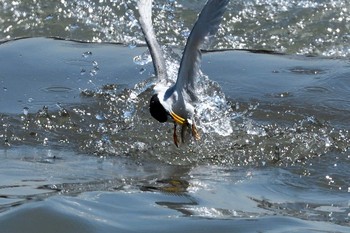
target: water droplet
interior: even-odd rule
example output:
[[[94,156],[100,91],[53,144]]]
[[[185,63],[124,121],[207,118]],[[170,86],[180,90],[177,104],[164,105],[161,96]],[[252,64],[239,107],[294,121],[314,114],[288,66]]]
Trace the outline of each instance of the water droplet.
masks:
[[[281,93],[276,93],[271,95],[272,97],[279,98],[283,98],[292,97],[293,95],[289,92],[283,92]]]
[[[46,16],[45,20],[49,20],[53,19],[53,17],[50,13],[48,16]]]
[[[28,107],[24,107],[23,109],[23,113],[26,117],[27,116],[29,112],[29,108]]]
[[[131,49],[134,49],[137,45],[136,41],[134,40],[133,40],[129,43],[128,47]]]
[[[48,111],[48,107],[47,106],[43,106],[42,110],[40,110],[37,112],[37,116],[40,117],[48,117],[49,116]]]
[[[97,61],[93,61],[92,63],[93,67],[98,67],[98,62]]]
[[[96,75],[98,71],[96,69],[92,69],[89,74],[91,75],[89,76],[95,76]],[[91,81],[92,83],[92,80],[88,80]]]
[[[86,71],[83,67],[80,72],[81,76],[82,75],[86,74]]]
[[[87,51],[83,53],[82,56],[82,57],[86,58],[92,55],[92,52],[91,51]]]
[[[104,120],[105,118],[103,113],[99,113],[95,115],[95,118],[98,120]]]
[[[31,103],[35,100],[32,98],[28,98],[27,102],[28,101],[30,103]]]
[[[183,30],[181,32],[181,34],[184,38],[188,38],[190,34],[191,31],[188,29]]]
[[[62,107],[60,103],[55,104],[59,107],[59,113],[58,111],[59,116],[64,117],[69,117],[70,115],[68,111],[66,109]]]
[[[145,65],[151,62],[152,60],[152,59],[149,53],[147,52],[149,51],[145,52],[141,55],[135,56],[133,59],[134,63],[138,65]]]
[[[76,30],[80,27],[76,24],[70,24],[69,27],[69,31],[71,31],[71,32]]]
[[[5,93],[8,89],[5,87],[3,87],[3,91],[4,89]]]
[[[142,74],[147,70],[145,68],[141,68],[139,72],[141,74]]]

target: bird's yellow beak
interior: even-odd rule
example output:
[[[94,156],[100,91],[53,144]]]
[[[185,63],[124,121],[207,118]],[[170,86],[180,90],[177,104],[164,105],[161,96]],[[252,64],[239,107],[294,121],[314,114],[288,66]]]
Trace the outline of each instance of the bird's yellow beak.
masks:
[[[186,122],[187,121],[183,118],[179,116],[173,112],[170,112],[171,117],[172,117],[175,122],[181,125],[184,125]]]

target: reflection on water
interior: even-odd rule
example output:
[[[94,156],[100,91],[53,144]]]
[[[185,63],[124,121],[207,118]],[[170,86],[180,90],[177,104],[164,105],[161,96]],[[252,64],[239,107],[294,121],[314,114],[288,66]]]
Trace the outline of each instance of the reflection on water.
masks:
[[[336,154],[331,153],[326,156],[313,160],[306,166],[297,166],[277,169],[271,166],[260,169],[249,167],[201,165],[197,166],[179,166],[160,164],[147,158],[134,160],[127,157],[117,157],[99,158],[53,149],[36,149],[22,147],[21,149],[7,150],[6,157],[2,157],[1,169],[8,184],[3,183],[0,187],[1,196],[0,212],[8,213],[16,206],[20,206],[14,219],[10,214],[2,215],[0,229],[17,229],[11,222],[15,219],[21,219],[29,214],[35,222],[39,220],[36,214],[30,214],[33,211],[38,214],[37,206],[44,211],[64,216],[73,215],[87,224],[95,221],[90,219],[103,219],[104,223],[102,229],[108,228],[107,220],[117,224],[126,224],[128,230],[135,225],[128,223],[132,219],[141,219],[155,214],[161,226],[163,218],[177,220],[180,224],[187,220],[182,218],[220,220],[234,220],[238,221],[248,219],[259,221],[267,217],[282,216],[306,221],[310,225],[314,220],[323,226],[311,225],[310,229],[324,229],[325,221],[348,227],[349,213],[347,188],[349,172],[343,159],[339,158],[338,168],[325,163]],[[347,230],[335,225],[331,225],[341,233]],[[293,229],[295,223],[281,224]],[[121,216],[133,216],[128,220]],[[31,224],[29,229],[37,229]],[[112,225],[114,229],[121,227]],[[339,177],[335,173],[344,175]]]

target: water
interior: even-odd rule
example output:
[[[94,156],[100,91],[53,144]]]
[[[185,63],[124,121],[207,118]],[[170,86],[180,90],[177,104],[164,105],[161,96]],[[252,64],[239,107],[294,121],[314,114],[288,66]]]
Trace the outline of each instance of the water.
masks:
[[[197,122],[202,138],[198,143],[191,140],[177,148],[172,143],[172,124],[160,124],[154,121],[148,112],[148,104],[154,82],[153,70],[136,17],[134,1],[34,1],[0,1],[0,37],[3,42],[0,46],[0,168],[0,232],[214,232],[348,232],[350,215],[349,200],[350,185],[349,160],[349,61],[348,36],[349,7],[346,1],[234,1],[230,3],[217,37],[207,48],[202,64],[203,75],[198,84],[203,101],[197,107]],[[197,13],[203,7],[204,1],[157,1],[154,6],[157,35],[166,52],[170,76],[174,80],[179,59],[186,38]]]
[[[218,40],[214,43],[216,48],[261,49],[297,54],[318,55],[336,57],[348,57],[349,51],[349,3],[341,0],[321,1],[304,0],[300,1],[284,0],[238,0],[230,2],[221,27],[218,33]],[[129,0],[122,0],[114,1],[110,0],[68,1],[49,1],[37,0],[33,3],[32,1],[8,1],[2,0],[0,6],[2,10],[1,15],[0,37],[4,40],[21,37],[48,36],[67,38],[74,40],[94,42],[114,42],[127,44],[133,47],[138,43],[143,43],[143,36],[138,25],[134,2]],[[176,46],[183,46],[198,12],[206,1],[169,1],[156,1],[154,8],[154,25],[161,43]]]

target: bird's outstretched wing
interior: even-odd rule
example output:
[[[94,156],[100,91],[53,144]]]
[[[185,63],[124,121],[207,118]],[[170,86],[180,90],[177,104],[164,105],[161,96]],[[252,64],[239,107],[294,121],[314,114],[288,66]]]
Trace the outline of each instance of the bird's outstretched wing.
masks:
[[[183,55],[181,62],[175,89],[179,90],[186,90],[191,99],[195,101],[196,97],[194,90],[194,79],[198,76],[199,72],[200,65],[201,59],[201,46],[205,41],[208,37],[214,35],[217,31],[223,15],[225,11],[226,6],[230,0],[208,0],[208,1],[201,12],[189,36]]]
[[[152,0],[139,0],[137,3],[138,10],[140,15],[139,20],[142,30],[146,40],[146,42],[150,51],[153,62],[154,69],[157,77],[158,77],[158,80],[164,80],[166,77],[166,67],[164,58],[162,50],[156,39],[156,38],[152,23]]]

